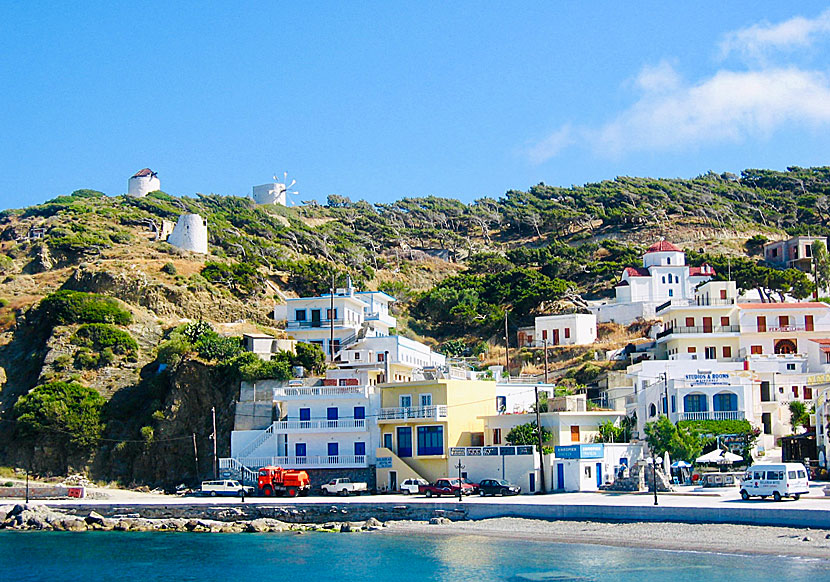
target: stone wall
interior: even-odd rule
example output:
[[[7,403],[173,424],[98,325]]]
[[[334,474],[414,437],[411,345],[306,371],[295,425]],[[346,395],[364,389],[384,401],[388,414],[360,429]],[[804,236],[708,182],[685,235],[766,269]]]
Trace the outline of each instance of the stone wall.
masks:
[[[376,488],[376,473],[373,466],[368,468],[349,468],[327,469],[307,469],[306,471],[309,475],[312,488],[312,493],[319,493],[322,485],[335,478],[348,478],[354,482],[366,482],[369,491],[374,491]]]

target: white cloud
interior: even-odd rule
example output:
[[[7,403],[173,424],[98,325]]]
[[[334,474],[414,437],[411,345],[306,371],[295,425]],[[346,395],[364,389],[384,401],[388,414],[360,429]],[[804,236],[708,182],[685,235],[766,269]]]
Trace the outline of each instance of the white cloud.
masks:
[[[823,73],[792,68],[782,68],[743,72],[721,71],[697,84],[685,84],[674,71],[662,64],[657,75],[654,68],[645,70],[637,78],[643,93],[638,101],[604,125],[598,128],[565,126],[529,150],[530,161],[541,163],[558,155],[565,147],[580,142],[600,155],[616,157],[633,150],[682,150],[711,143],[740,143],[749,138],[765,138],[784,125],[824,126],[830,124],[830,83]]]
[[[723,58],[735,52],[743,57],[758,60],[764,60],[768,53],[773,51],[788,50],[807,47],[814,43],[818,36],[830,32],[830,8],[814,19],[795,17],[777,24],[772,24],[765,22],[754,25],[728,33],[720,44],[721,52]]]

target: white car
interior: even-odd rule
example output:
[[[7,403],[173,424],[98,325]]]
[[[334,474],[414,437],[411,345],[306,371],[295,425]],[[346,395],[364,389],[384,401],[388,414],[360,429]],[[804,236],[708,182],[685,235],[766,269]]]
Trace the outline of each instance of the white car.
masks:
[[[208,495],[213,497],[218,496],[231,496],[242,495],[243,487],[238,481],[232,480],[216,480],[214,481],[203,481],[201,485],[201,491],[202,495]],[[253,487],[245,485],[244,489],[245,493],[249,495],[253,493]]]
[[[424,485],[429,485],[428,481],[422,479],[414,478],[410,478],[405,480],[400,484],[399,489],[403,494],[415,494],[419,493],[419,486]]]
[[[339,478],[337,479],[333,479],[329,482],[321,486],[322,493],[325,495],[338,495],[347,496],[353,494],[357,495],[368,491],[367,483],[363,482],[353,482],[348,478]]]

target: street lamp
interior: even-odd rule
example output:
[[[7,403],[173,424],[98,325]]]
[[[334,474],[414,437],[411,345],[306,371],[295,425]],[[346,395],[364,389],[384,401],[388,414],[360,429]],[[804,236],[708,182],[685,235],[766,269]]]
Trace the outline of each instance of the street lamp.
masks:
[[[463,489],[462,484],[463,486],[462,477],[462,469],[466,467],[462,463],[460,457],[455,467],[457,468],[458,472],[458,477],[459,481],[458,486],[458,502],[462,502]]]
[[[654,505],[657,506],[658,504],[657,488],[656,471],[656,460],[654,454],[654,449],[652,446],[651,451],[651,460],[653,479],[652,478],[653,483]]]

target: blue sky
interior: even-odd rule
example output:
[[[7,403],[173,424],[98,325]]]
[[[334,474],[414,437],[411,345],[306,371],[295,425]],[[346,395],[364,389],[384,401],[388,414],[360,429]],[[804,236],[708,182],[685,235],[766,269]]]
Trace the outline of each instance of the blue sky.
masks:
[[[146,165],[159,173],[164,191],[179,195],[210,192],[239,195],[285,171],[297,181],[298,200],[321,200],[333,193],[374,202],[434,194],[469,201],[542,182],[566,186],[625,175],[689,178],[704,172],[830,164],[830,7],[827,3],[741,2],[637,2],[635,10],[618,2],[363,2],[227,3],[109,2],[63,3],[6,1],[0,4],[0,207],[21,207],[84,187],[122,195],[130,175]]]

